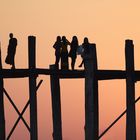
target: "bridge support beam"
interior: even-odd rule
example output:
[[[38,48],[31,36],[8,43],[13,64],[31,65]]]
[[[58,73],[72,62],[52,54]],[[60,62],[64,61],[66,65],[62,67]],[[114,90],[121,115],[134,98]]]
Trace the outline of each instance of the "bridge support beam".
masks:
[[[59,76],[56,74],[58,73],[54,74],[50,76],[51,90],[52,104],[52,108],[53,124],[53,140],[62,140],[62,129],[61,114],[61,106],[60,91],[60,87]],[[50,70],[54,70],[55,72],[56,68],[55,65],[50,65]]]
[[[37,103],[36,88],[36,79],[37,75],[36,77],[33,72],[34,72],[34,70],[36,67],[36,60],[35,62],[36,58],[35,60],[36,56],[35,58],[36,54],[35,56],[36,50],[35,52],[36,48],[36,38],[33,36],[29,36],[28,39],[28,49],[29,57],[28,55],[29,59],[29,67],[30,71],[29,80],[29,90],[30,106],[30,130],[31,128],[30,136],[30,140],[38,140],[38,135],[37,120]]]
[[[85,71],[85,140],[98,140],[99,127],[98,120],[98,82],[96,74],[97,70],[97,61],[96,50],[96,46],[97,45],[93,44],[90,46],[90,50],[89,54],[85,54],[83,58],[84,59]]]
[[[127,73],[126,82],[126,104],[127,108],[126,117],[126,140],[136,140],[136,122],[135,105],[135,79],[134,75],[135,77],[134,70],[134,48],[133,41],[131,40],[126,40],[125,43],[125,50],[126,66],[126,75]]]
[[[1,74],[0,77],[0,140],[5,140],[6,138],[5,125],[5,121],[4,106],[4,99],[3,84],[3,78]],[[1,49],[0,51],[0,71],[2,70],[2,66],[1,53]]]

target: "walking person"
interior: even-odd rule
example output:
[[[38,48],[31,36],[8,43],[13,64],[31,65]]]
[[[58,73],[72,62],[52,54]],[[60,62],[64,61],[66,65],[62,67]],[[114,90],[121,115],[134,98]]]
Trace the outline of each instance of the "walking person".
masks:
[[[10,33],[9,36],[10,37],[9,42],[7,53],[7,56],[5,60],[6,63],[12,65],[11,69],[15,69],[15,58],[17,43],[17,39],[13,37],[13,33]]]
[[[69,57],[71,57],[71,67],[73,71],[74,69],[77,56],[77,50],[79,43],[78,45],[78,41],[77,36],[73,36],[72,41],[70,45],[70,48]]]
[[[55,50],[55,58],[56,56],[55,65],[58,70],[59,68],[59,63],[61,55],[61,50],[62,48],[61,37],[59,36],[58,35],[55,43],[53,46],[53,47]]]
[[[65,36],[62,36],[62,43],[61,56],[61,69],[63,69],[68,70],[69,68],[68,55],[68,45],[70,45],[70,43],[66,38]]]
[[[86,54],[90,53],[89,52],[89,49],[90,45],[89,41],[87,37],[86,38],[85,36],[84,41],[82,45],[83,49],[84,49],[83,53]],[[79,66],[79,67],[83,67],[82,66],[84,63],[84,58]],[[81,56],[82,56],[82,55],[81,54]]]

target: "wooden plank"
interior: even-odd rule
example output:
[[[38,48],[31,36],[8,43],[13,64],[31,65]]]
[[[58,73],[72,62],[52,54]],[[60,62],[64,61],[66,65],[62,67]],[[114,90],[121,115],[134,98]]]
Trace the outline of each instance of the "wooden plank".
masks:
[[[135,75],[134,77],[135,81],[135,82],[140,81],[140,71],[136,70],[134,71]]]
[[[84,56],[85,74],[85,140],[98,140],[99,127],[98,116],[98,80],[96,76],[97,68],[97,64],[96,49],[96,45],[94,44],[90,46],[90,52],[89,54],[85,54]]]
[[[53,123],[53,140],[62,140],[62,129],[61,114],[61,106],[60,91],[60,87],[59,78],[57,74],[54,74],[50,76],[51,88],[52,105],[52,109]],[[55,65],[51,65],[50,68],[52,70],[56,69],[55,68]]]
[[[35,68],[37,69],[13,69],[15,70],[11,69],[2,69],[0,72],[0,76],[1,74],[3,78],[23,78],[27,77],[31,74],[33,74],[37,76],[38,75],[50,75],[55,74],[59,75],[59,77],[63,79],[68,78],[85,78],[85,70],[73,70],[75,71],[69,70],[54,70],[39,68]],[[97,79],[99,80],[103,80],[120,79],[125,79],[126,77],[126,72],[122,70],[97,70],[96,75],[97,75]],[[137,77],[135,78],[140,79],[140,71],[136,71]]]
[[[5,125],[5,121],[4,106],[4,99],[3,84],[3,78],[1,74],[0,77],[0,140],[5,140],[6,138]],[[2,66],[1,53],[1,47],[0,49],[0,72],[2,70]]]
[[[127,75],[126,82],[126,104],[127,108],[126,119],[126,140],[136,140],[136,121],[135,104],[135,83],[134,76],[135,78],[134,69],[134,48],[133,41],[131,40],[126,40],[125,45],[125,51],[126,67],[126,71]]]
[[[77,70],[73,71],[69,70],[57,70],[59,71],[54,70],[39,68],[35,68],[37,69],[14,69],[16,70],[8,69],[2,69],[0,72],[0,73],[3,77],[4,78],[24,78],[29,77],[30,74],[37,76],[38,75],[50,75],[55,74],[59,75],[59,77],[64,79],[67,78],[83,78],[85,77],[84,72],[85,74],[84,70]]]
[[[122,70],[97,70],[96,73],[97,79],[100,80],[108,80],[121,79],[125,79],[126,77],[126,72]]]
[[[30,73],[29,78],[29,90],[30,106],[30,131],[31,129],[30,134],[30,140],[38,140],[38,133],[37,118],[37,103],[36,88],[36,76],[32,73]],[[36,67],[36,60],[35,62],[36,58],[36,50],[35,52],[36,48],[35,49],[36,45],[36,38],[34,36],[30,36],[28,37],[28,41],[29,45],[28,43],[29,63],[29,67],[30,71],[34,71],[31,69],[35,69]]]
[[[83,70],[74,70],[76,71],[68,70],[57,70],[59,71],[47,69],[41,68],[37,68],[35,69],[30,69],[32,70],[28,69],[1,69],[0,74],[3,78],[24,78],[29,77],[30,74],[33,74],[37,76],[38,75],[51,75],[56,73],[58,74],[60,78],[64,79],[68,78],[72,79],[73,78],[85,78],[85,71]],[[122,70],[98,70],[96,71],[97,79],[100,80],[107,80],[122,79],[126,79],[126,71]],[[134,77],[135,81],[140,81],[140,71],[136,70],[138,71],[134,71],[134,75],[135,75]]]

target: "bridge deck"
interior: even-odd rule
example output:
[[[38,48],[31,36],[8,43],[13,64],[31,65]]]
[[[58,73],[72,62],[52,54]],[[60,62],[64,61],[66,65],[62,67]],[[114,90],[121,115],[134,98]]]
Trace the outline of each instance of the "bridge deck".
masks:
[[[33,74],[34,75],[45,75],[58,74],[60,78],[84,78],[85,76],[85,71],[83,70],[73,70],[75,71],[69,70],[53,70],[47,69],[37,68],[35,69],[1,69],[0,72],[0,76],[2,76],[4,78],[21,78],[28,77],[28,76]],[[97,79],[99,80],[103,80],[120,79],[125,79],[126,77],[126,71],[122,70],[97,70],[96,75],[97,75]],[[140,71],[135,71],[134,74],[135,72],[135,77],[134,77],[136,81],[140,80]]]

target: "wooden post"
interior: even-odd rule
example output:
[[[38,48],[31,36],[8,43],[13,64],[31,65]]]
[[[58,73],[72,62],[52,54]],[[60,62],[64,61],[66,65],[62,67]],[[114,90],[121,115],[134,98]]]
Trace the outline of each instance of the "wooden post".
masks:
[[[30,71],[29,80],[29,90],[30,106],[30,126],[31,130],[30,139],[33,140],[38,140],[38,135],[37,120],[37,104],[36,89],[36,77],[33,73],[33,72],[36,67],[36,62],[35,60],[36,56],[35,58],[36,50],[35,52],[36,48],[35,49],[36,45],[36,38],[33,36],[29,36],[28,39],[28,49],[29,57],[28,55],[29,59],[29,67]]]
[[[98,81],[96,76],[97,68],[97,59],[96,50],[96,46],[95,44],[91,44],[90,47],[90,52],[89,54],[85,54],[83,58],[84,59],[85,71],[85,140],[98,140],[99,127],[98,122]]]
[[[60,89],[59,76],[56,74],[54,74],[50,76],[51,84],[51,90],[52,104],[52,108],[53,124],[53,140],[62,140],[62,129],[61,114],[61,104],[60,93]],[[56,70],[56,66],[54,65],[50,65],[50,70],[54,70],[54,71]]]
[[[0,77],[0,140],[5,140],[6,138],[5,125],[5,121],[4,106],[4,99],[3,84],[3,78],[1,74]],[[1,49],[0,51],[0,71],[2,70],[2,66],[1,53]]]
[[[126,66],[126,71],[127,75],[126,82],[126,101],[127,99],[126,104],[127,108],[126,121],[126,140],[136,140],[136,122],[135,105],[135,89],[134,72],[134,48],[133,41],[131,40],[126,40],[125,43],[125,50]]]

